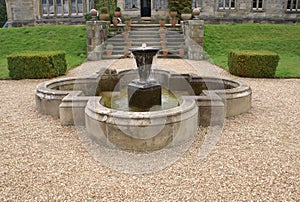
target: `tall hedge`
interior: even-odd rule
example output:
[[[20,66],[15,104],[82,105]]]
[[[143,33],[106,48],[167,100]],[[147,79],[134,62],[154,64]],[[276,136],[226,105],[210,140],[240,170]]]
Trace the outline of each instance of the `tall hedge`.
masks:
[[[268,51],[261,51],[239,50],[233,50],[235,51],[230,51],[228,55],[228,61],[229,71],[231,74],[243,77],[248,77],[267,78],[271,78],[275,76],[276,68],[278,65],[279,59],[279,55],[276,53]]]
[[[67,67],[67,63],[65,57],[65,52],[54,51],[52,52],[30,52],[13,54],[8,56],[7,59],[8,63],[9,75],[12,79],[32,79],[51,78],[65,74]]]

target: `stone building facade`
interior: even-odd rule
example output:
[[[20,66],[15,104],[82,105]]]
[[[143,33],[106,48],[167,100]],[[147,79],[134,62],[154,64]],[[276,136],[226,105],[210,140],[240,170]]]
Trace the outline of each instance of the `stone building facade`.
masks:
[[[7,15],[8,23],[8,27],[16,27],[26,25],[54,24],[81,24],[85,23],[84,15],[90,11],[90,0],[6,0]]]
[[[192,8],[198,7],[201,11],[200,17],[208,22],[214,23],[227,22],[272,22],[285,23],[287,22],[298,23],[300,18],[300,0],[193,0]],[[76,24],[85,23],[84,15],[89,12],[92,6],[89,0],[6,0],[8,22],[10,27],[26,25],[53,24]],[[167,15],[168,11],[167,6],[167,0],[117,0],[117,5],[121,8],[123,15],[128,15],[139,18],[142,17],[150,19],[157,19],[163,15]]]

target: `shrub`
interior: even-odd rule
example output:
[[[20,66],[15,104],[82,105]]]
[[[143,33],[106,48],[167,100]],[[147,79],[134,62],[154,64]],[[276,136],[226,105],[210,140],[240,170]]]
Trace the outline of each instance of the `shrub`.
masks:
[[[86,13],[84,16],[86,21],[88,21],[92,19],[92,17],[90,13]]]
[[[67,65],[64,52],[52,51],[54,52],[31,52],[21,53],[10,55],[7,58],[9,72],[9,76],[13,79],[32,79],[51,78],[65,74],[67,69]]]
[[[127,21],[131,20],[131,16],[127,15],[125,17],[126,22]]]
[[[184,7],[182,11],[180,12],[183,14],[191,14],[192,12],[192,10],[188,7]]]
[[[172,12],[176,12],[177,10],[177,8],[175,7],[171,7],[170,10]]]
[[[164,16],[164,15],[160,17],[160,20],[166,20],[167,18],[167,16]]]
[[[108,8],[107,7],[103,7],[100,9],[100,13],[103,14],[108,14]]]
[[[273,52],[267,51],[260,51],[240,50],[236,50],[234,51],[230,51],[228,55],[228,60],[229,72],[234,75],[245,77],[250,77],[267,78],[274,77],[279,60],[279,55]]]

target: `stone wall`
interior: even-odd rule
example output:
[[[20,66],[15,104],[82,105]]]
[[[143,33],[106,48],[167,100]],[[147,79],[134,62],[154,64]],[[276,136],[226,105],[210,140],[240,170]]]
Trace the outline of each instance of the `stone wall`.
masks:
[[[34,18],[35,12],[35,5],[33,0],[6,0],[7,14],[8,21],[9,25],[7,26],[12,27],[16,27],[26,25],[34,25],[34,21],[35,17]]]
[[[108,26],[106,21],[87,21],[86,24],[86,28],[87,46],[87,50],[88,60],[94,60],[92,61],[99,60],[102,58],[102,52],[103,48],[102,46],[105,39],[106,31],[106,26]]]
[[[86,19],[82,16],[47,16],[49,17],[42,16],[41,12],[41,5],[40,0],[6,0],[7,16],[8,22],[8,26],[11,27],[29,26],[49,24],[53,25],[68,24],[84,24]]]
[[[191,59],[196,60],[203,59],[203,52],[204,32],[204,21],[202,20],[189,20],[184,22],[184,27],[185,43],[188,48],[188,58]]]

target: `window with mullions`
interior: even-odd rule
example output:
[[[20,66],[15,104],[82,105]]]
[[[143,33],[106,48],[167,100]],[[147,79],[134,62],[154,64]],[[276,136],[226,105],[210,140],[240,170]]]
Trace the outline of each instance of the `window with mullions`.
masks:
[[[219,9],[224,10],[226,9],[227,10],[235,9],[235,0],[219,0]]]
[[[264,2],[263,0],[253,0],[253,5],[252,9],[255,11],[262,11],[263,10],[263,6]]]
[[[202,8],[202,0],[193,0],[192,5],[192,9],[197,8]]]
[[[290,12],[300,12],[300,1],[298,0],[288,0],[287,3],[287,11]]]
[[[83,4],[82,0],[42,0],[41,3],[42,11],[42,15],[45,16],[56,16],[71,15],[69,14],[76,15],[83,15]]]
[[[67,0],[42,0],[42,11],[43,15],[50,15],[48,16],[55,15],[68,15],[69,13],[69,6]]]
[[[128,9],[137,8],[137,0],[125,0],[125,9]]]
[[[157,10],[162,9],[163,9],[163,10],[167,8],[166,4],[167,5],[166,1],[167,2],[166,0],[154,0],[153,3],[153,8]]]
[[[82,15],[83,13],[83,5],[82,0],[71,0],[72,15]]]

